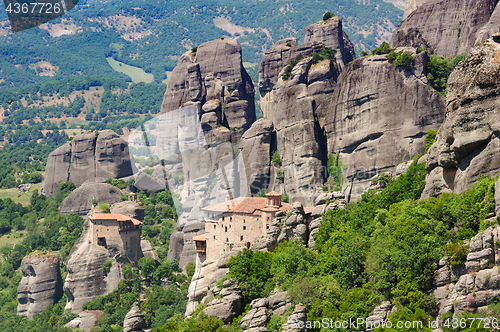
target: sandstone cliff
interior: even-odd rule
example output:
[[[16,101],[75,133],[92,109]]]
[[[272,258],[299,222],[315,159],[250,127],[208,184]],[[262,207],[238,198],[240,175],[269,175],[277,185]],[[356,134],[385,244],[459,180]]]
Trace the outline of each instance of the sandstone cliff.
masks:
[[[382,171],[394,171],[397,165],[403,161],[407,161],[424,152],[424,138],[427,130],[439,128],[444,119],[445,108],[444,99],[435,91],[427,85],[426,73],[427,54],[422,52],[417,55],[413,54],[412,68],[406,71],[387,60],[384,55],[365,57],[357,59],[346,66],[339,77],[330,105],[324,115],[319,111],[320,122],[324,117],[324,128],[326,133],[328,153],[340,153],[339,157],[343,164],[344,187],[349,186],[347,190],[348,200],[356,199],[370,186],[372,178]]]
[[[497,7],[498,0],[487,0],[483,1],[469,0],[458,0],[454,1],[442,0],[416,0],[409,4],[409,8],[415,8],[399,25],[393,34],[390,43],[392,47],[402,46],[425,47],[435,53],[446,57],[468,52],[472,47],[490,37],[492,33],[497,32],[500,21],[500,11]]]
[[[312,196],[317,195],[324,180],[323,167],[326,159],[325,140],[318,124],[318,116],[324,106],[328,103],[337,84],[337,78],[343,67],[353,59],[353,46],[342,30],[342,21],[337,16],[327,21],[308,26],[305,30],[305,39],[303,44],[297,45],[296,40],[291,38],[279,41],[266,52],[259,67],[259,89],[261,96],[261,107],[265,116],[272,121],[276,137],[275,149],[279,153],[282,164],[279,171],[283,173],[283,187],[273,185],[273,190],[287,191],[292,201],[299,201],[306,205],[312,204]],[[325,52],[324,47],[331,48],[335,53],[334,57],[317,56],[319,52]],[[269,177],[277,177],[274,173]]]
[[[55,196],[59,190],[59,183],[63,181],[71,181],[78,187],[86,181],[97,178],[101,178],[105,179],[125,177],[133,174],[127,142],[119,137],[117,134],[110,130],[105,130],[97,135],[93,133],[78,135],[72,140],[50,153],[47,160],[45,180],[43,187],[43,193],[50,197]]]
[[[448,86],[446,118],[437,135],[435,142],[429,150],[429,155],[426,167],[429,172],[422,198],[438,195],[447,191],[462,193],[474,182],[480,174],[497,175],[500,168],[500,158],[497,152],[500,148],[499,127],[498,123],[499,113],[498,103],[500,66],[500,44],[494,40],[490,39],[475,47],[465,59],[459,63],[449,77]]]
[[[21,269],[23,276],[20,282],[17,290],[19,303],[17,309],[17,315],[26,315],[28,319],[32,319],[33,315],[38,313],[42,313],[48,306],[53,305],[59,301],[63,294],[62,284],[62,280],[60,272],[59,257],[55,254],[43,254],[39,252],[34,252],[23,259],[21,263]]]
[[[244,130],[248,129],[255,120],[254,93],[253,84],[242,63],[241,50],[239,43],[231,39],[225,39],[211,41],[200,45],[196,48],[196,52],[191,51],[183,55],[172,73],[162,106],[162,113],[169,112],[188,105],[195,105],[204,129],[212,129],[221,124],[229,128],[235,128],[236,138],[240,137]]]

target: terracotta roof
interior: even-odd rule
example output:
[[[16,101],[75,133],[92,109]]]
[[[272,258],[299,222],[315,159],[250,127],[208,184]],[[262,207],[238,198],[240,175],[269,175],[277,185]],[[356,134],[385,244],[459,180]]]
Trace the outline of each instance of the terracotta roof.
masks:
[[[105,238],[105,236],[101,234],[99,234],[98,233],[97,238]]]
[[[266,196],[282,196],[282,194],[278,192],[274,191],[272,191],[268,193],[267,192]]]
[[[225,212],[229,210],[233,207],[237,205],[246,198],[244,197],[238,197],[238,198],[220,203],[212,205],[202,208],[203,211],[221,212]]]
[[[253,214],[256,210],[267,211],[271,211],[269,212],[276,211],[289,210],[291,209],[291,205],[287,203],[282,203],[281,207],[277,208],[278,207],[271,207],[267,206],[267,198],[257,197],[246,197],[242,202],[231,209],[227,212],[236,213],[240,213]]]
[[[122,214],[102,213],[98,214],[97,214],[89,216],[89,219],[94,220],[115,220],[121,222],[131,221],[133,225],[140,225],[144,224],[142,222],[138,220]]]
[[[205,234],[201,234],[203,235],[195,236],[194,235],[193,240],[196,241],[206,241],[206,236]]]

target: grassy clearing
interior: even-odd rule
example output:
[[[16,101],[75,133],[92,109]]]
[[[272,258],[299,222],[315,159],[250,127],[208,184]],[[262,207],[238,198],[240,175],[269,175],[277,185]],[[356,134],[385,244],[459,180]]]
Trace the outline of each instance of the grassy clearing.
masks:
[[[143,69],[131,66],[120,62],[113,59],[110,56],[107,60],[108,64],[116,71],[120,72],[130,77],[134,83],[139,83],[141,82],[150,83],[154,81],[154,75],[146,73]]]
[[[33,185],[28,192],[20,193],[17,188],[5,189],[0,189],[0,199],[10,198],[16,203],[20,203],[23,205],[27,205],[29,204],[31,195],[34,190],[40,190],[41,184],[42,183],[38,183],[38,184]]]

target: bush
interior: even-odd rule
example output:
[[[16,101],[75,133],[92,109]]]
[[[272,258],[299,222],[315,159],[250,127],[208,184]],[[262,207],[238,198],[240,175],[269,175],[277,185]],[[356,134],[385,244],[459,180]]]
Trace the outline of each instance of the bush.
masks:
[[[426,154],[434,142],[437,134],[438,130],[432,129],[430,129],[425,137],[425,152]]]
[[[335,17],[335,14],[334,14],[330,12],[326,12],[323,16],[323,21],[328,21],[330,18]]]
[[[372,51],[372,55],[389,54],[392,50],[387,42],[384,42]]]
[[[196,264],[193,262],[188,262],[186,266],[186,272],[188,277],[190,278],[194,275],[196,268]]]
[[[272,164],[276,167],[280,167],[282,166],[282,162],[279,154],[278,151],[274,151],[272,155],[271,160]]]
[[[110,205],[106,203],[104,203],[99,205],[99,209],[105,213],[109,213],[110,211]]]
[[[462,244],[464,243],[458,242],[454,242],[456,243],[451,243],[447,244],[444,248],[445,253],[448,257],[449,262],[452,267],[457,267],[461,265],[466,261],[467,257],[467,247]]]
[[[400,53],[397,55],[395,65],[402,68],[406,71],[410,70],[411,69],[411,65],[413,61],[412,53],[407,51],[406,52]]]
[[[280,170],[277,170],[276,180],[277,179],[281,181],[284,181],[284,175],[285,177],[284,171]]]
[[[110,260],[106,261],[105,261],[102,268],[102,270],[106,275],[109,271],[110,273],[111,266],[112,268],[112,261]]]

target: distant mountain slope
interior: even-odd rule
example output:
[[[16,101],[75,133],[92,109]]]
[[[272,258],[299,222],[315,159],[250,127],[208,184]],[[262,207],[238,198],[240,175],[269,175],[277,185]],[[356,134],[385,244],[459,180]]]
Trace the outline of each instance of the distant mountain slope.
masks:
[[[86,75],[102,75],[125,79],[124,75],[113,71],[106,61],[106,55],[132,66],[139,67],[154,75],[156,81],[160,82],[166,78],[166,73],[174,68],[180,55],[192,47],[207,41],[224,37],[237,38],[242,45],[244,62],[259,63],[264,51],[280,39],[292,36],[301,40],[305,26],[320,20],[324,12],[331,11],[343,19],[345,29],[358,50],[372,49],[383,40],[388,40],[392,31],[402,19],[403,11],[392,4],[381,0],[352,1],[344,0],[322,1],[266,1],[248,0],[238,1],[218,0],[206,5],[194,0],[152,1],[138,0],[106,1],[82,0],[75,9],[62,17],[42,27],[7,36],[9,24],[0,21],[0,52],[4,55],[0,61],[0,87],[25,84],[49,79],[54,74],[56,78],[81,74]],[[0,11],[0,20],[7,20],[5,12]],[[40,70],[42,61],[50,70]],[[401,7],[401,1],[396,3]]]

